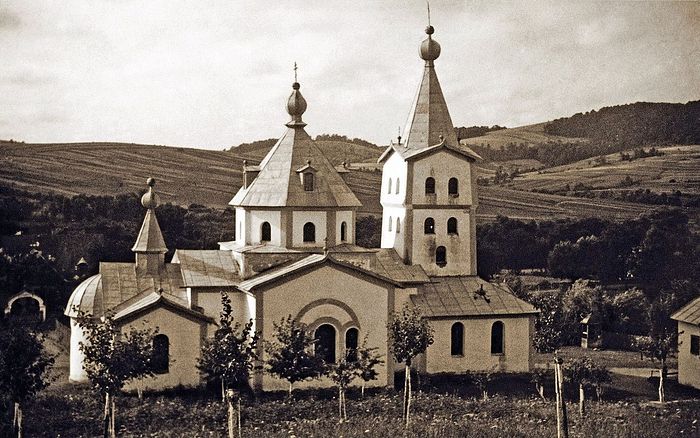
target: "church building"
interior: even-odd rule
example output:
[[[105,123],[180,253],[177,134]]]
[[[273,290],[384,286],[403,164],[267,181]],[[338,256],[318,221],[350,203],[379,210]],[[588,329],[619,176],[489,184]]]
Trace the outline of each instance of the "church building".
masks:
[[[506,285],[487,282],[476,275],[476,211],[478,204],[475,163],[480,157],[458,141],[433,63],[440,56],[440,46],[432,37],[434,29],[429,25],[419,53],[425,64],[421,83],[404,136],[387,148],[378,161],[383,165],[380,201],[383,208],[381,248],[362,248],[355,244],[355,214],[361,203],[305,130],[306,123],[302,120],[307,104],[296,81],[286,107],[291,118],[284,133],[258,166],[244,163],[243,184],[230,203],[235,209],[235,241],[221,242],[219,250],[176,250],[171,263],[164,263],[167,249],[154,211],[159,201],[151,178],[142,201],[147,213],[134,246],[134,263],[100,263],[99,272],[79,285],[70,298],[65,312],[71,319],[70,380],[86,381],[79,345],[85,339],[75,320],[80,310],[98,317],[111,313],[121,330],[146,325],[160,329],[153,343],[159,366],[155,376],[144,381],[146,389],[162,389],[178,385],[197,386],[202,382],[196,364],[203,341],[214,333],[221,306],[220,291],[226,291],[231,298],[237,322],[252,320],[263,341],[272,339],[274,324],[290,315],[313,331],[325,361],[334,362],[364,339],[382,356],[378,379],[370,384],[391,387],[395,371],[401,367],[391,357],[387,325],[393,313],[405,305],[418,306],[435,330],[435,342],[415,364],[420,372],[430,374],[490,370],[506,372],[525,372],[531,369],[535,308],[514,296]],[[284,390],[287,383],[259,372],[250,377],[254,390]],[[329,381],[322,379],[301,383],[299,387],[331,386]]]

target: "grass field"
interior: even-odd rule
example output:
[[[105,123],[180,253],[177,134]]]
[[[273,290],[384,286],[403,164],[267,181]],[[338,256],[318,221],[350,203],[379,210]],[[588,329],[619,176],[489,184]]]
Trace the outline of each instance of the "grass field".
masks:
[[[474,386],[459,379],[423,382],[414,390],[413,421],[405,432],[401,420],[401,393],[391,389],[369,391],[363,399],[356,387],[349,392],[347,409],[350,422],[338,423],[337,404],[334,390],[297,392],[291,402],[282,394],[266,394],[256,398],[244,397],[243,402],[243,436],[248,437],[466,437],[550,437],[556,434],[555,410],[550,387],[546,387],[547,403],[537,399],[527,375],[501,376],[489,384],[489,400],[481,400]],[[676,400],[662,407],[649,402],[654,396],[654,385],[645,379],[616,375],[602,402],[590,401],[587,417],[579,419],[576,411],[574,390],[569,395],[570,437],[659,437],[698,436],[697,412],[700,408],[698,393],[681,388],[671,382],[668,388],[669,399]],[[225,436],[225,408],[215,394],[195,391],[180,391],[167,394],[147,394],[142,401],[132,395],[121,396],[117,402],[119,436],[182,437]],[[102,403],[98,395],[85,386],[76,386],[64,383],[52,386],[24,410],[26,437],[91,437],[100,435],[100,418]]]
[[[566,184],[573,188],[578,182],[596,190],[619,189],[626,177],[630,177],[634,184],[624,189],[649,189],[658,193],[662,192],[671,193],[677,190],[687,194],[700,195],[700,145],[690,145],[688,146],[671,146],[658,149],[665,155],[637,159],[632,161],[622,161],[619,154],[611,154],[604,157],[604,164],[601,164],[599,159],[593,158],[562,166],[555,167],[540,171],[525,173],[507,186],[519,190],[543,190],[553,191],[562,190]]]
[[[548,122],[494,131],[489,132],[483,136],[464,139],[461,142],[471,145],[487,146],[496,149],[504,147],[510,143],[530,145],[535,145],[550,142],[560,142],[564,143],[583,142],[587,139],[563,137],[548,134],[544,132],[544,127]]]
[[[216,208],[224,208],[239,188],[242,180],[241,170],[243,158],[230,152],[146,145],[112,144],[78,144],[34,145],[3,142],[0,146],[0,184],[37,192],[56,192],[68,195],[84,193],[95,195],[111,195],[143,191],[146,177],[153,176],[159,181],[158,191],[163,201],[186,205],[197,203]],[[653,208],[652,206],[606,200],[591,200],[535,193],[500,187],[480,187],[479,192],[480,205],[478,213],[479,222],[492,221],[498,214],[521,219],[573,218],[593,216],[614,219],[633,218]],[[380,214],[379,192],[382,173],[369,171],[353,171],[347,175],[347,182],[363,204],[362,213]]]

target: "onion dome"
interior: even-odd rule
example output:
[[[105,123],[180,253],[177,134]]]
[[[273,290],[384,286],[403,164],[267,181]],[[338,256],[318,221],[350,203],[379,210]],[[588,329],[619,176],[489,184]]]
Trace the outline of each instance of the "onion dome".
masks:
[[[141,202],[144,207],[148,209],[155,209],[159,205],[160,201],[158,195],[154,192],[153,188],[155,185],[155,179],[151,177],[147,179],[147,184],[149,187],[148,191],[141,197]]]
[[[302,120],[302,116],[307,108],[307,103],[299,90],[301,85],[297,82],[294,82],[292,86],[293,90],[287,102],[287,111],[293,119],[286,125],[289,127],[302,127],[307,125]]]
[[[430,63],[439,57],[441,50],[439,43],[431,38],[434,31],[434,27],[429,25],[425,31],[428,36],[421,44],[420,51],[420,57],[428,63]]]

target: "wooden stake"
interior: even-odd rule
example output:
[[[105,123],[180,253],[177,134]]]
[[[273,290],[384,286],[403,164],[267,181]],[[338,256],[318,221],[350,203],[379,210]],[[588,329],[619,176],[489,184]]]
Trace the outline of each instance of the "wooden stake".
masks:
[[[568,422],[563,391],[563,375],[562,366],[563,360],[557,357],[555,352],[555,380],[556,402],[557,424],[557,438],[568,438]]]

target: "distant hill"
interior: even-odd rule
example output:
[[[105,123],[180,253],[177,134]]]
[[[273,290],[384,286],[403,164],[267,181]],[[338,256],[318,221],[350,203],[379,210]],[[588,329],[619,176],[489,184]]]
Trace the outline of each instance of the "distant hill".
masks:
[[[153,176],[158,180],[158,191],[163,201],[187,206],[193,203],[224,209],[241,184],[242,157],[233,152],[118,143],[34,144],[0,142],[0,184],[34,192],[53,192],[69,195],[81,194],[110,195],[143,191],[146,177]],[[502,187],[480,187],[479,221],[491,221],[499,214],[521,219],[547,219],[569,217],[573,218],[593,216],[614,219],[633,218],[646,211],[651,210],[652,206],[604,200],[591,201],[552,194],[525,192]],[[359,212],[377,214],[381,212],[379,198],[381,172],[356,170],[346,174],[347,183],[364,205]],[[321,150],[333,152],[332,161],[338,162],[345,146],[330,142]],[[347,146],[348,154],[355,153],[354,147]],[[363,155],[365,148],[360,146],[358,154]]]
[[[547,166],[557,166],[637,147],[669,145],[674,144],[700,144],[700,100],[684,104],[668,103],[638,103],[608,107],[559,119],[549,122],[490,132],[482,136],[462,140],[488,161],[536,160]]]
[[[315,143],[333,165],[338,165],[344,162],[351,163],[358,163],[375,162],[383,152],[384,148],[361,139],[349,139],[345,136],[339,135],[320,134],[315,139]],[[245,143],[231,148],[228,150],[240,158],[260,162],[278,140],[276,139],[267,139],[249,143]]]

